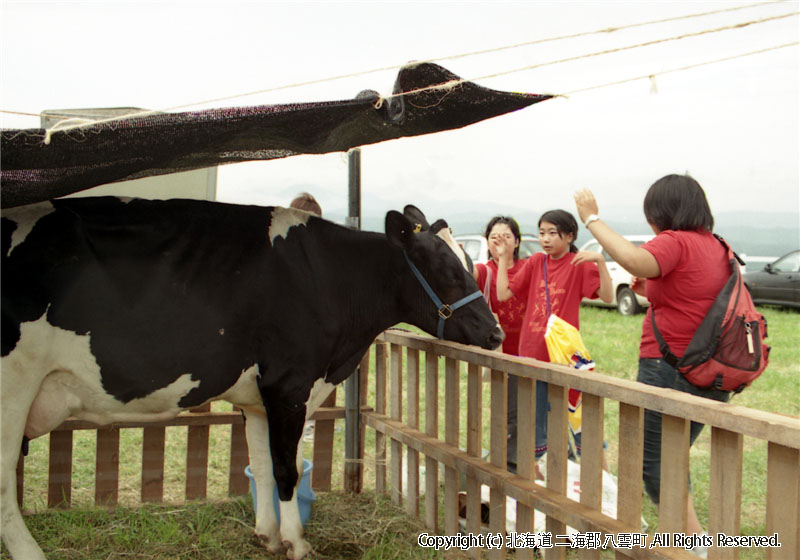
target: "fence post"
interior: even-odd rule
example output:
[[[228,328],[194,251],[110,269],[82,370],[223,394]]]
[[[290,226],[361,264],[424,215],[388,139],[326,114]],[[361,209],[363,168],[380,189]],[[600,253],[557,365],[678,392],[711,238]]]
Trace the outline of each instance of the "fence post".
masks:
[[[562,495],[566,495],[567,479],[568,427],[568,388],[559,385],[548,384],[548,397],[550,408],[548,413],[547,460],[547,488]],[[555,543],[558,535],[566,535],[566,524],[552,517],[546,516],[546,531],[552,535]],[[547,550],[546,558],[566,558],[566,548],[562,546]]]
[[[359,373],[359,396],[360,394],[359,403],[360,408],[359,413],[360,437],[359,441],[357,463],[358,467],[357,472],[357,485],[350,490],[357,493],[362,493],[364,479],[364,466],[366,431],[366,424],[361,416],[361,409],[367,406],[369,382],[370,362],[370,352],[367,351],[361,361]],[[334,450],[331,448],[330,453]]]
[[[767,548],[767,559],[795,559],[800,545],[800,478],[798,474],[800,470],[800,450],[771,442],[768,445],[767,474],[767,495],[766,534],[771,535],[778,532],[782,548]]]
[[[314,466],[312,473],[312,486],[313,490],[329,491],[331,487],[332,469],[332,450],[335,428],[335,420],[316,420],[314,426],[313,462]],[[351,475],[351,464],[348,460],[352,456],[350,447],[353,443],[350,438],[349,431],[354,424],[357,428],[357,422],[350,421],[348,416],[346,420],[346,431],[344,477],[345,491],[350,490],[349,479]],[[335,386],[330,395],[321,403],[320,407],[330,407],[335,406],[337,389]],[[353,408],[349,402],[346,405],[346,416],[354,413]],[[352,395],[352,391],[346,391],[347,396]]]
[[[391,357],[390,368],[391,373],[389,398],[390,404],[390,419],[397,421],[402,421],[403,369],[403,347],[398,344],[392,344],[390,348]],[[393,503],[400,505],[402,501],[402,443],[392,438],[391,443],[391,495]]]
[[[689,438],[690,422],[683,418],[662,414],[661,470],[660,487],[659,520],[659,532],[682,533],[686,532],[688,493],[689,463]]]
[[[187,440],[186,483],[185,500],[205,499],[207,494],[209,425],[193,425],[188,427]],[[210,412],[210,403],[194,409],[190,412]]]
[[[581,436],[582,446],[580,460],[580,499],[581,503],[597,511],[602,511],[603,454],[604,428],[604,402],[602,398],[585,392],[581,397],[582,419]],[[580,548],[577,555],[582,559],[600,559],[600,549],[587,548]]]
[[[473,457],[481,457],[482,451],[482,389],[481,368],[475,364],[469,363],[467,369],[467,454]],[[477,479],[467,473],[466,478],[466,512],[467,532],[474,534],[480,534],[482,521],[482,506],[481,485]],[[472,547],[469,552],[473,558],[479,558],[481,553],[481,547]]]
[[[246,495],[250,490],[249,481],[244,472],[245,467],[249,464],[249,452],[247,443],[245,426],[243,422],[241,423],[235,423],[231,425],[230,457],[229,468],[229,473],[228,496]],[[234,411],[241,413],[240,409],[234,407]]]
[[[376,386],[375,407],[375,413],[384,415],[386,411],[386,381],[389,357],[388,347],[390,346],[384,342],[376,344],[376,377],[375,382]],[[375,478],[376,494],[386,494],[386,436],[380,432],[376,432],[375,441],[376,448],[375,455]]]
[[[507,470],[507,417],[508,377],[506,373],[498,370],[491,370],[491,391],[490,450],[491,454],[490,461],[493,466]],[[499,488],[492,488],[490,492],[490,532],[506,535],[506,494]],[[501,547],[490,550],[489,557],[498,560],[506,557],[506,549]]]
[[[536,404],[535,395],[535,381],[529,378],[517,377],[517,475],[529,480],[535,480],[535,408]],[[534,510],[528,506],[518,502],[517,507],[516,528],[518,534],[525,533],[533,533],[534,527]],[[521,560],[531,560],[533,556],[533,547],[521,547],[516,549],[516,559]],[[500,465],[507,465],[506,456],[506,440],[502,440],[503,450]],[[493,436],[492,442],[494,455],[495,440]]]
[[[459,448],[459,400],[460,396],[459,381],[459,362],[451,358],[446,358],[445,369],[445,442],[455,448]],[[458,474],[455,468],[445,467],[445,498],[444,502],[445,514],[445,525],[444,530],[446,535],[454,535],[458,533]]]
[[[407,425],[415,430],[419,428],[419,386],[420,364],[420,355],[418,350],[409,348],[407,354]],[[410,517],[419,518],[419,452],[413,448],[407,447],[407,465],[406,512]]]
[[[711,437],[711,468],[709,500],[709,518],[708,531],[711,536],[721,532],[731,535],[740,535],[740,518],[742,483],[743,435],[712,426]],[[738,556],[738,550],[734,547],[714,547],[709,549],[710,558],[735,560]]]
[[[434,352],[426,351],[426,360],[425,405],[426,411],[425,434],[438,439],[439,435],[438,420],[439,407],[438,378],[438,357]],[[425,525],[432,532],[438,532],[438,505],[439,485],[438,481],[439,463],[433,458],[426,456],[425,462],[426,468],[425,483],[426,487],[425,502]]]
[[[120,429],[112,428],[97,429],[95,503],[99,505],[115,505],[118,501],[119,471],[119,453]]]
[[[73,437],[72,431],[55,431],[50,434],[48,501],[48,508],[58,507],[63,508],[69,508],[71,500],[71,481],[72,471]]]
[[[634,532],[641,531],[643,446],[644,409],[620,401],[619,408],[618,486],[617,503],[617,518]],[[618,551],[615,554],[616,560],[627,560],[628,556]]]
[[[163,501],[165,453],[165,428],[161,427],[143,428],[141,490],[141,502],[159,502]]]

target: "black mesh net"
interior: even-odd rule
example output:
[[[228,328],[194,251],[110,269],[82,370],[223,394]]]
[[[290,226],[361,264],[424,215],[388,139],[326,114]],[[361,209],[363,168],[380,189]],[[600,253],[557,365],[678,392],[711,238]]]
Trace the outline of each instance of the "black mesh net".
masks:
[[[179,113],[168,113],[122,119],[53,133],[46,145],[44,129],[2,130],[0,179],[2,183],[2,206],[7,208],[47,200],[103,184],[251,160],[267,160],[302,154],[317,154],[340,151],[396,138],[426,134],[462,127],[548,99],[553,96],[496,91],[466,82],[442,67],[428,62],[404,67],[398,73],[393,94],[410,93],[381,100],[377,92],[365,91],[352,100],[217,109]],[[457,84],[441,88],[424,89],[453,81]]]

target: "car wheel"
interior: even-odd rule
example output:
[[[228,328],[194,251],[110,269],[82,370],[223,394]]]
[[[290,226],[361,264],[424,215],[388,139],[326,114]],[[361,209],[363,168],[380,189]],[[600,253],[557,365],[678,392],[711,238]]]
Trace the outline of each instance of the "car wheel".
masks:
[[[619,313],[626,316],[633,315],[641,312],[642,308],[637,301],[635,293],[629,288],[625,287],[620,290],[617,296],[617,306]]]

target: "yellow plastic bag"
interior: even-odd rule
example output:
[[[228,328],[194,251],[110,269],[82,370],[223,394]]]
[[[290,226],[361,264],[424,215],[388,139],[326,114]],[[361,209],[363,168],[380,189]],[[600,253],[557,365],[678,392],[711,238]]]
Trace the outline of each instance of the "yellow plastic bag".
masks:
[[[545,335],[545,340],[551,362],[568,365],[581,370],[594,370],[594,364],[583,342],[580,332],[572,325],[554,314],[550,314]],[[581,392],[570,388],[569,393],[569,423],[573,436],[581,432]]]

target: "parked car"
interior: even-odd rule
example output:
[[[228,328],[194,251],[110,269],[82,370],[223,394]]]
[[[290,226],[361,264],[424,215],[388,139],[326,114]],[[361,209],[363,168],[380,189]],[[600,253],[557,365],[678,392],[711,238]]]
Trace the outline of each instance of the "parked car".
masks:
[[[487,240],[482,234],[465,234],[454,236],[455,240],[462,246],[465,252],[474,263],[480,263],[484,264],[489,261]],[[538,237],[527,234],[521,234],[519,258],[527,258],[536,253],[542,251],[538,241]]]
[[[796,308],[800,308],[800,249],[791,252],[768,264],[761,271],[753,272],[745,272],[744,281],[756,304],[770,304]]]
[[[591,239],[582,246],[580,250],[599,252],[603,255],[612,280],[613,298],[612,303],[606,303],[599,299],[583,299],[581,303],[592,305],[617,308],[621,315],[633,315],[639,313],[650,304],[647,299],[635,293],[630,287],[632,275],[615,262],[595,239]],[[623,236],[637,247],[652,239],[655,235],[627,235]]]

